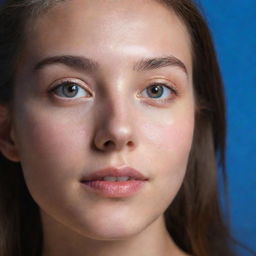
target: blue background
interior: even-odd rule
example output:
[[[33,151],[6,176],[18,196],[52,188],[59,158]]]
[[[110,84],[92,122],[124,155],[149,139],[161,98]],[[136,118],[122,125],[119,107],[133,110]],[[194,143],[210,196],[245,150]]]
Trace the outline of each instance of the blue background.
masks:
[[[255,105],[256,99],[256,0],[197,0],[211,28],[225,84],[227,104],[228,124],[227,153],[227,167],[229,182],[230,203],[231,209],[230,215],[233,233],[236,237],[245,244],[256,250],[256,109]],[[239,255],[245,256],[250,255],[244,251],[239,251]]]
[[[230,214],[233,233],[237,239],[256,251],[256,104],[255,106],[256,98],[256,0],[197,0],[210,26],[215,44],[222,73],[225,85],[227,105],[228,130],[227,147],[227,169],[229,181],[230,204],[231,208]],[[246,251],[239,251],[239,255],[245,256],[249,255]]]

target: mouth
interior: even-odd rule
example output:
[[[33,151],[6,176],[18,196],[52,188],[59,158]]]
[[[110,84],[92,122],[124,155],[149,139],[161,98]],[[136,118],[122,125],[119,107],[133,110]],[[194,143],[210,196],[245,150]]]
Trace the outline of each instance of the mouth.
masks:
[[[105,169],[99,170],[82,178],[81,182],[85,188],[88,192],[95,193],[101,196],[106,197],[116,198],[125,197],[129,197],[136,194],[141,190],[148,180],[149,179],[133,168],[127,167],[119,168],[111,167]]]

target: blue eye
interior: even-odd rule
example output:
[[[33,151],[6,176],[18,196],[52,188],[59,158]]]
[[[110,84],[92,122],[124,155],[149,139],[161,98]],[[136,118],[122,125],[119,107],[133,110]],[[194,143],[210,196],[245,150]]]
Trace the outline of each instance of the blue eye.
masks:
[[[163,98],[167,98],[171,96],[172,96],[173,93],[175,93],[174,89],[173,89],[169,87],[164,84],[160,83],[154,83],[145,89],[147,93],[151,98],[156,99],[162,99],[161,96],[167,96]],[[143,96],[145,96],[144,94]]]
[[[53,89],[51,91],[55,93],[56,94],[61,97],[72,98],[76,98],[88,96],[88,92],[76,83],[71,81],[67,81],[60,84]]]

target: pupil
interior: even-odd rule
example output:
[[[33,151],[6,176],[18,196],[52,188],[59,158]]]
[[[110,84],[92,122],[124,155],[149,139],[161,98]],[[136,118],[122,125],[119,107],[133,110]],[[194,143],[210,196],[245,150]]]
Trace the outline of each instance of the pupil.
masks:
[[[67,84],[64,88],[64,94],[68,97],[72,97],[76,95],[78,90],[77,86],[73,84]]]
[[[161,86],[157,85],[158,86],[154,85],[156,86],[151,87],[151,94],[153,97],[157,97],[161,96],[163,91],[163,88]],[[160,95],[159,94],[160,91]]]

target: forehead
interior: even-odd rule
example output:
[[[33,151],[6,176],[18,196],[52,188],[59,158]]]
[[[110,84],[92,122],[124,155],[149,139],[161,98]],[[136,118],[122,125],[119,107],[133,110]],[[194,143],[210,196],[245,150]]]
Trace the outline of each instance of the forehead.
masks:
[[[175,14],[171,9],[168,9],[158,1],[148,0],[72,0],[59,3],[36,19],[27,27],[26,54],[28,58],[33,59],[63,54],[78,55],[83,55],[94,59],[103,61],[104,57],[122,57],[151,57],[158,56],[173,55],[183,61],[187,67],[188,71],[191,71],[192,62],[191,57],[191,45],[189,35],[184,24]]]

